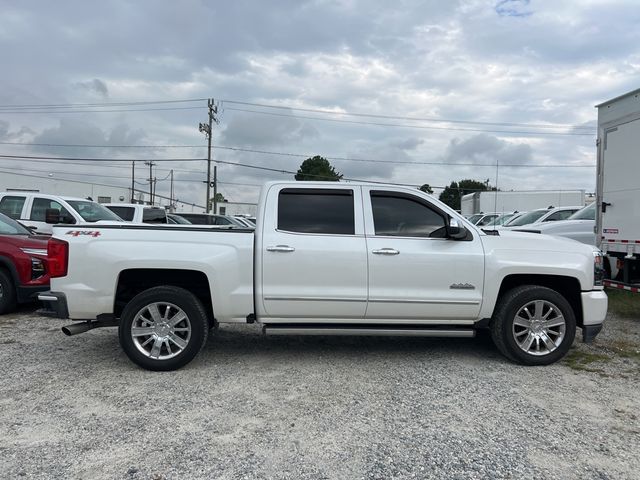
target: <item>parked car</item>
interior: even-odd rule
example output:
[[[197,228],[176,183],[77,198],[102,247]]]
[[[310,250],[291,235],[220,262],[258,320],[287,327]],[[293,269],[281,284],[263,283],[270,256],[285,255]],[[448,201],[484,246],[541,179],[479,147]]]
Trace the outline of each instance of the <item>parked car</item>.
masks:
[[[504,225],[498,229],[510,229],[527,225],[538,224],[557,221],[566,219],[579,210],[583,208],[579,206],[567,206],[565,207],[550,207],[546,209],[540,209],[531,211],[523,215],[513,219],[504,224]]]
[[[487,225],[495,219],[499,217],[501,215],[498,213],[488,213],[490,214],[485,214],[475,222],[475,225],[482,227]]]
[[[40,295],[50,315],[77,320],[62,329],[68,336],[103,327],[118,327],[121,347],[134,363],[151,370],[172,370],[188,364],[206,344],[210,328],[222,323],[261,323],[265,335],[369,335],[473,337],[478,329],[489,329],[498,350],[508,358],[526,365],[545,365],[557,361],[568,352],[580,327],[584,341],[591,341],[601,329],[607,312],[607,297],[603,286],[602,255],[596,248],[565,239],[508,231],[486,232],[466,222],[453,209],[415,188],[381,184],[291,181],[266,183],[260,194],[258,230],[238,229],[194,229],[189,226],[161,229],[150,226],[57,226],[49,243],[50,259],[61,267],[52,272],[51,291]],[[68,235],[69,230],[85,232],[80,235]]]
[[[137,223],[164,224],[168,223],[167,218],[166,210],[162,207],[139,204],[123,203],[106,203],[102,205],[114,213],[120,218],[126,222]]]
[[[520,212],[511,212],[513,213],[508,213],[500,215],[485,225],[485,227],[489,228],[490,227],[495,227],[503,225],[510,220],[515,217],[515,216],[520,214]],[[521,213],[525,213],[527,212],[523,212]]]
[[[180,216],[197,225],[213,225],[235,227],[246,228],[246,225],[233,217],[223,215],[200,213],[179,213]]]
[[[234,216],[233,218],[238,221],[240,222],[248,228],[255,228],[255,223],[253,223],[247,218],[238,216]]]
[[[169,224],[174,224],[191,225],[192,223],[188,220],[181,216],[177,214],[171,213],[167,213],[167,220]]]
[[[595,230],[596,202],[594,202],[576,212],[565,220],[540,224],[533,224],[524,226],[515,230],[559,236],[570,238],[589,245],[596,245]]]
[[[36,300],[37,294],[49,289],[49,278],[47,264],[47,237],[33,235],[27,228],[5,215],[0,213],[0,314],[10,311],[15,307],[16,303],[25,303]]]
[[[52,224],[70,224],[105,221],[122,221],[119,217],[100,204],[86,199],[60,196],[29,192],[2,192],[0,196],[0,212],[15,220],[19,220],[22,224],[34,232],[41,234],[52,234]]]

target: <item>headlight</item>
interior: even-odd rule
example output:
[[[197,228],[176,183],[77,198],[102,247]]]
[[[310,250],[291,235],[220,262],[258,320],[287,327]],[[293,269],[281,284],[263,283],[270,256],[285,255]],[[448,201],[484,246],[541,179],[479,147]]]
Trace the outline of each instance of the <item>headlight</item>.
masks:
[[[603,253],[599,252],[593,252],[594,256],[594,286],[603,286],[605,277],[604,260]]]

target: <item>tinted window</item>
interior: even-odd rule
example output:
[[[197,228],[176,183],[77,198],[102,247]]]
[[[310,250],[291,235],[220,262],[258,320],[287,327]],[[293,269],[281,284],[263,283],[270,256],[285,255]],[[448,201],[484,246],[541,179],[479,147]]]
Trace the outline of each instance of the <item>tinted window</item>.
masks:
[[[167,224],[166,214],[165,210],[160,208],[145,208],[143,211],[143,217],[142,221],[145,223],[160,223]]]
[[[69,212],[60,204],[54,200],[37,197],[33,199],[30,220],[44,222],[46,221],[46,209],[54,209],[58,211],[60,216],[60,223],[75,223],[75,221]]]
[[[371,197],[375,231],[376,235],[391,236],[420,237],[442,237],[446,236],[445,221],[442,215],[423,203],[418,199],[391,194],[372,192]]]
[[[278,229],[288,231],[306,233],[337,234],[346,234],[351,235],[355,234],[354,205],[353,190],[315,189],[284,189],[279,193],[278,206]]]
[[[19,219],[21,215],[22,209],[25,201],[25,197],[11,196],[4,196],[0,201],[0,212],[6,215],[11,218],[15,219]]]
[[[105,208],[107,208],[117,215],[120,219],[127,221],[133,221],[135,211],[133,207],[117,206],[110,206]]]

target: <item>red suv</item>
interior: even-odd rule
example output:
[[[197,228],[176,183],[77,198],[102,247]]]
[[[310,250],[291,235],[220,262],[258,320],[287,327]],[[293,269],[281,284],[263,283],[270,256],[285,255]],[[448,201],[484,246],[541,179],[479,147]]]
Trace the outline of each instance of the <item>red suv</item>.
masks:
[[[36,300],[36,294],[49,289],[49,276],[47,268],[47,237],[34,235],[25,227],[0,212],[0,315],[13,309],[17,303],[26,303]]]

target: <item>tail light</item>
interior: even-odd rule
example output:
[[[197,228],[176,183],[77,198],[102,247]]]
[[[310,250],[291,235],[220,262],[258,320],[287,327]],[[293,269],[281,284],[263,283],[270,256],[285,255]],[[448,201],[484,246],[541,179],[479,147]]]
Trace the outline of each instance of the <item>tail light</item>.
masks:
[[[68,242],[54,238],[50,238],[47,246],[47,250],[49,273],[51,278],[62,277],[67,276],[68,264]]]

